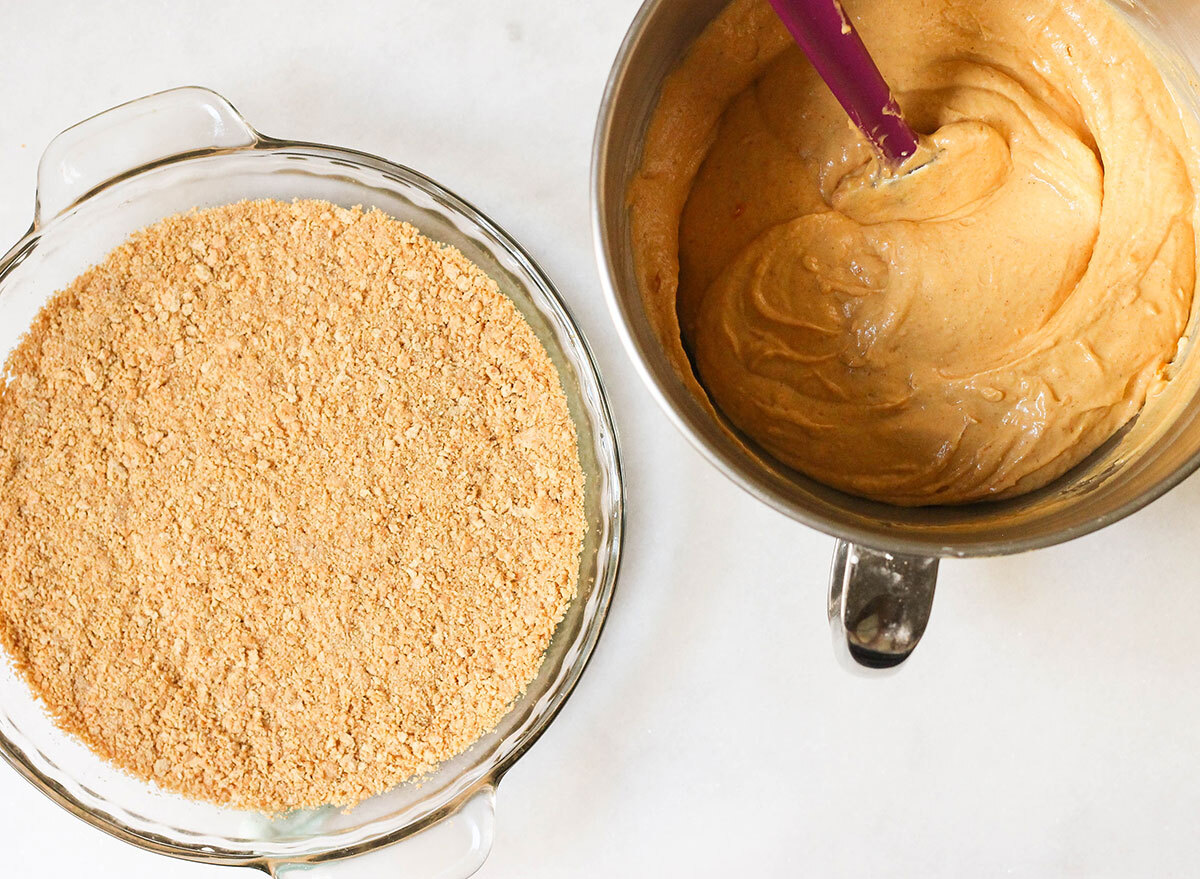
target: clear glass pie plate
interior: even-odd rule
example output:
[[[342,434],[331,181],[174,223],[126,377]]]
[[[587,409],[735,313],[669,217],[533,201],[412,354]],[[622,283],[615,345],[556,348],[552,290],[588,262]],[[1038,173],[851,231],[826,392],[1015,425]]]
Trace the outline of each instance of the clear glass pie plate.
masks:
[[[346,811],[335,808],[300,811],[277,817],[217,807],[159,791],[113,768],[54,726],[7,661],[0,657],[0,755],[49,797],[93,826],[151,851],[197,861],[258,868],[282,877],[286,873],[458,877],[470,875],[486,858],[492,837],[494,790],[505,771],[529,748],[557,713],[580,677],[599,636],[617,577],[623,521],[623,489],[617,442],[601,381],[586,343],[549,281],[524,251],[489,219],[431,180],[407,168],[351,150],[260,136],[221,96],[201,88],[184,88],[149,96],[98,115],[62,133],[50,144],[39,166],[37,204],[32,229],[0,261],[0,359],[8,355],[47,299],[139,228],[176,212],[250,199],[319,198],[345,206],[375,207],[413,224],[429,237],[455,246],[494,278],[529,321],[557,366],[575,420],[586,481],[587,536],[581,559],[579,594],[556,632],[539,674],[495,730],[417,784],[404,784]]]

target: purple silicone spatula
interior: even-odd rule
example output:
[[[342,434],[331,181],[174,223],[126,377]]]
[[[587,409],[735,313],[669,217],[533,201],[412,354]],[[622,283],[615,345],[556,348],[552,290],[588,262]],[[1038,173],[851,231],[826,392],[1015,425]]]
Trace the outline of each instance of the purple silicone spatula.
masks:
[[[918,137],[905,121],[890,89],[838,0],[770,0],[774,9],[824,81],[857,126],[892,166],[898,166],[915,153],[918,146]]]

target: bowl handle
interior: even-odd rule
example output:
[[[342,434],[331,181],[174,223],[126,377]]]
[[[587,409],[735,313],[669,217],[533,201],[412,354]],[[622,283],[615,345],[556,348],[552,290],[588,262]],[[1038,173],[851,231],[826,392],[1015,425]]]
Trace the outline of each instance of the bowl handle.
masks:
[[[406,879],[413,876],[422,879],[467,879],[481,867],[490,852],[493,841],[495,786],[486,783],[450,815],[429,827],[392,845],[357,856],[318,863],[307,862],[277,863],[269,866],[270,875],[279,879]]]
[[[939,559],[878,551],[838,539],[831,574],[828,611],[834,639],[834,649],[843,664],[856,671],[883,671],[900,665],[915,649],[926,629],[933,602]]]
[[[260,137],[224,97],[202,87],[183,87],[153,94],[112,108],[70,127],[52,140],[39,162],[34,227],[38,228],[70,208],[96,188],[137,168],[189,153],[253,146]]]

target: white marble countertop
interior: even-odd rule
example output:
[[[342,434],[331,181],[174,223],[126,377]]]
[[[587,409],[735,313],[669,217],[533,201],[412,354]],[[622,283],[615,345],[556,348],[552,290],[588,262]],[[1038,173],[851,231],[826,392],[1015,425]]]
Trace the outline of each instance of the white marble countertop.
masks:
[[[1200,521],[1200,480],[1193,479],[1128,521],[1066,546],[1006,559],[944,562],[938,600],[925,642],[901,674],[880,681],[851,677],[834,663],[823,608],[832,541],[761,506],[706,464],[660,414],[616,339],[602,300],[590,240],[587,173],[593,124],[606,73],[638,0],[449,2],[209,0],[9,3],[0,4],[0,244],[17,240],[31,220],[37,156],[58,130],[113,104],[172,86],[202,83],[225,95],[265,133],[361,148],[419,168],[474,202],[522,242],[556,282],[597,351],[619,422],[628,474],[628,540],[622,576],[606,632],[576,694],[544,737],[499,788],[497,837],[484,879],[633,876],[1070,876],[1195,875],[1200,846],[1194,818],[1200,811],[1200,667],[1191,645],[1200,629],[1200,581],[1194,563]],[[80,823],[0,765],[0,876],[204,877],[233,874],[140,852]]]

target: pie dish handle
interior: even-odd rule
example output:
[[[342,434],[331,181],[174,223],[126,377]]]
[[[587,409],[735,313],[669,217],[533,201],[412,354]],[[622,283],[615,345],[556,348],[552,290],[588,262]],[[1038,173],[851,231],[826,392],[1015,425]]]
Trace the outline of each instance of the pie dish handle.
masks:
[[[490,853],[494,834],[495,785],[487,784],[477,790],[454,812],[431,826],[392,845],[360,855],[321,863],[281,863],[272,865],[268,873],[277,879],[410,879],[466,879],[478,871]]]
[[[896,668],[910,656],[924,634],[932,607],[939,564],[939,558],[906,555],[872,549],[839,539],[836,545],[830,581],[828,613],[833,635],[835,652],[844,665],[854,671],[875,673]]]
[[[259,135],[226,99],[206,88],[191,86],[160,92],[106,110],[67,129],[51,140],[38,166],[34,229],[38,228],[71,208],[101,186],[145,166],[186,155],[252,146],[260,140]]]

